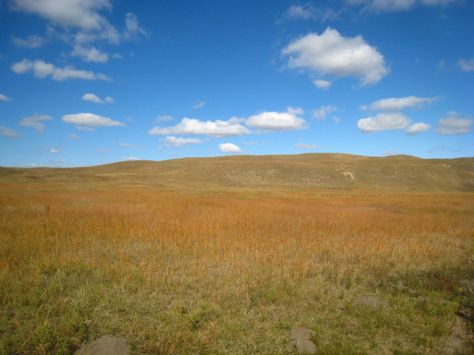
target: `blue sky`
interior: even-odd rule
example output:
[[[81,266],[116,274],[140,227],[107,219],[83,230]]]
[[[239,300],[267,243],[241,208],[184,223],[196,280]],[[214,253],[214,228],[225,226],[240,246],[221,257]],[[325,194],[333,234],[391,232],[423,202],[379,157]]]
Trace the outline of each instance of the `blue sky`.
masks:
[[[354,0],[301,2],[287,1],[147,1],[77,0],[9,0],[0,2],[0,166],[82,166],[132,159],[155,160],[233,154],[291,154],[311,152],[336,152],[380,156],[394,154],[407,154],[429,158],[474,156],[474,2],[466,0]]]

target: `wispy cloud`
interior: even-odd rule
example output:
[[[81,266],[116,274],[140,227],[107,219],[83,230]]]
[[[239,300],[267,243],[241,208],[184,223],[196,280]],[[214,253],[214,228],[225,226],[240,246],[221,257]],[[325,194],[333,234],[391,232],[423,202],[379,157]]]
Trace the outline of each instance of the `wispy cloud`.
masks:
[[[22,61],[15,63],[10,67],[12,71],[17,74],[23,74],[32,72],[35,77],[41,79],[49,77],[54,80],[59,81],[63,81],[72,79],[93,80],[108,80],[108,77],[103,74],[85,70],[80,70],[76,69],[72,66],[61,67],[57,67],[53,64],[45,62],[42,60],[36,60],[32,61],[28,59],[23,59]]]
[[[470,132],[471,128],[474,124],[474,119],[466,117],[460,117],[456,112],[450,112],[446,117],[442,118],[438,121],[438,125],[437,132],[443,135],[452,135],[465,134]]]
[[[186,138],[171,136],[167,136],[163,141],[165,145],[169,145],[177,147],[193,144],[199,144],[203,142],[201,139],[193,138]]]
[[[20,120],[20,125],[24,127],[27,127],[35,129],[36,131],[40,133],[44,131],[45,126],[44,122],[47,121],[53,120],[53,117],[49,115],[39,114],[34,113],[32,116],[26,117]]]
[[[368,110],[391,111],[399,111],[408,108],[418,107],[424,104],[430,103],[438,99],[435,97],[428,97],[406,96],[408,97],[394,98],[388,98],[379,100],[367,105],[360,106],[362,110]]]
[[[193,105],[192,109],[194,110],[199,109],[205,106],[206,104],[206,102],[204,101],[198,101]]]
[[[20,136],[20,134],[14,130],[10,128],[4,126],[0,126],[0,136],[6,137],[9,138],[19,138]]]

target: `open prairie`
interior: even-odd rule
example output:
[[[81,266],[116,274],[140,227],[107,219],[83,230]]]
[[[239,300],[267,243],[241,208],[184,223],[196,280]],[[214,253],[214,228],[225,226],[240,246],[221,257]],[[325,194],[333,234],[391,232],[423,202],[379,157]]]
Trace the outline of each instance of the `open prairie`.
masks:
[[[471,353],[474,297],[474,194],[472,184],[473,159],[432,161],[404,157],[374,158],[306,155],[290,157],[259,157],[262,164],[249,157],[161,162],[131,162],[91,168],[67,169],[3,169],[0,173],[0,353],[37,354],[73,352],[83,344],[107,333],[125,338],[135,353],[187,354],[192,353],[278,354],[291,352],[287,347],[290,329],[297,326],[311,329],[319,354],[447,353]],[[359,159],[374,170],[359,179]],[[411,176],[404,174],[404,165],[412,163]],[[187,174],[177,172],[184,162],[189,168]],[[369,189],[372,180],[382,181],[377,188]],[[416,180],[421,191],[412,191]],[[234,163],[243,170],[231,170]],[[383,183],[392,179],[399,184]],[[434,174],[439,169],[448,173]]]

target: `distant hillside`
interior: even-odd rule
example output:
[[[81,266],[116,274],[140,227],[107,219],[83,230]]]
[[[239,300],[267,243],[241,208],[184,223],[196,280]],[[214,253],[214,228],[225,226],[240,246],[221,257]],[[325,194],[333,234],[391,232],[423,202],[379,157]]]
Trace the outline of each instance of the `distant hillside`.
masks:
[[[444,159],[424,159],[408,156],[370,157],[341,154],[303,154],[297,155],[245,156],[232,156],[209,158],[192,158],[163,161],[130,161],[98,166],[78,168],[0,168],[0,183],[17,182],[54,182],[78,185],[103,184],[141,185],[154,187],[158,186],[183,189],[244,188],[289,188],[305,189],[320,188],[413,190],[426,191],[474,191],[474,158]]]

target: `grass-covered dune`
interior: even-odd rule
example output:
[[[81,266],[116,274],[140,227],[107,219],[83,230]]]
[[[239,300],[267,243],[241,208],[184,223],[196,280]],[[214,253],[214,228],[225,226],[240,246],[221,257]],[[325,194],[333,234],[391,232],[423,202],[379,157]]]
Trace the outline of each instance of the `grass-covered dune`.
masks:
[[[321,354],[471,354],[474,277],[474,193],[472,189],[473,159],[425,160],[409,157],[366,158],[343,155],[310,155],[295,156],[238,157],[147,162],[130,162],[76,169],[1,169],[0,174],[0,353],[31,354],[70,354],[81,345],[106,334],[124,337],[136,354],[286,354],[291,328],[304,327],[313,331],[312,340]]]
[[[118,183],[198,189],[223,188],[324,188],[406,190],[431,191],[474,191],[474,158],[444,159],[422,159],[410,156],[367,157],[344,154],[303,154],[299,155],[251,156],[236,156],[209,158],[193,158],[162,161],[128,161],[99,166],[68,169],[42,168],[27,169],[15,168],[0,168],[0,181],[33,181],[38,178],[43,181],[91,183],[99,184]]]

